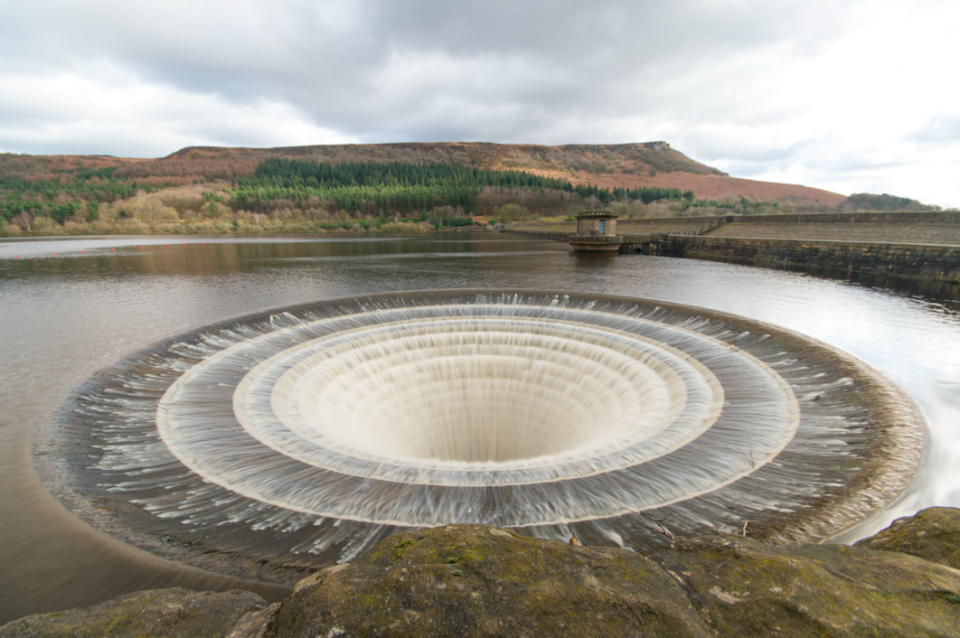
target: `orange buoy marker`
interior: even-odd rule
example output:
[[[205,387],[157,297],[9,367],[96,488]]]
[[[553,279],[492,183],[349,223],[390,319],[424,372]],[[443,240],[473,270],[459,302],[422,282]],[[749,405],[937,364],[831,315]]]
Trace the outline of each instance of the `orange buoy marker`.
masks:
[[[111,248],[112,251],[115,251],[115,248]]]

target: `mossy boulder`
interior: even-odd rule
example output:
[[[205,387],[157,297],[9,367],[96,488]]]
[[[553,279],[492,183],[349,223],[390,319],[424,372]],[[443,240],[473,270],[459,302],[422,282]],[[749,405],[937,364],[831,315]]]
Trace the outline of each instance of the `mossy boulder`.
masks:
[[[778,636],[857,637],[960,636],[960,572],[904,554],[880,552],[841,545],[774,546],[734,536],[676,540],[671,547],[649,557],[671,575],[697,607],[702,618],[719,637]]]
[[[921,511],[914,516],[897,519],[891,526],[875,535],[857,542],[855,546],[874,550],[904,553],[919,557],[929,561],[960,569],[960,509],[943,507],[933,507]]]
[[[176,588],[132,593],[96,606],[59,612],[29,616],[0,627],[0,638],[155,638],[175,636],[190,638],[260,638],[277,605],[269,606],[259,595],[244,591],[232,591],[224,593],[196,592],[181,588]]]
[[[777,636],[804,637],[870,637],[960,636],[960,571],[947,565],[955,558],[960,512],[935,508],[898,523],[856,547],[837,545],[774,546],[734,535],[675,540],[670,547],[646,557],[624,549],[582,547],[524,537],[501,529],[479,526],[456,526],[403,533],[380,542],[370,553],[349,564],[335,566],[302,580],[284,602],[269,606],[252,592],[196,593],[181,589],[138,592],[92,608],[28,617],[0,627],[0,637],[164,636],[241,638],[459,636],[618,636],[738,638]],[[948,563],[940,564],[898,551],[900,547]],[[874,544],[893,551],[872,551]]]
[[[282,603],[268,636],[284,637],[351,636],[421,637],[426,636],[639,636],[712,636],[680,586],[666,573],[643,556],[626,550],[578,547],[519,536],[500,529],[477,526],[454,526],[397,535],[378,544],[371,552],[354,563],[316,574],[298,584],[292,596]]]
[[[459,526],[395,536],[381,543],[366,558],[306,578],[280,607],[268,637],[347,636],[715,636],[727,637],[768,636],[960,636],[960,572],[907,555],[836,545],[774,546],[735,536],[678,539],[670,548],[646,557],[624,550],[575,547],[517,536],[494,528]]]

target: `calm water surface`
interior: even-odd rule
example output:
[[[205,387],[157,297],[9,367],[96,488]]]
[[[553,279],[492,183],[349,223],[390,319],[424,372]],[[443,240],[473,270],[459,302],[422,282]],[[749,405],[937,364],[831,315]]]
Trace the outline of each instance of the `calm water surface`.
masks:
[[[781,271],[658,257],[573,254],[565,244],[490,233],[454,233],[411,238],[359,236],[336,238],[89,238],[65,240],[20,240],[0,242],[0,538],[0,623],[28,614],[93,604],[133,590],[177,586],[204,589],[251,588],[274,600],[285,592],[272,586],[239,581],[166,562],[119,543],[79,522],[45,491],[33,467],[32,442],[36,426],[77,382],[130,352],[190,328],[262,309],[356,294],[432,288],[504,287],[578,290],[667,300],[729,312],[794,329],[860,356],[905,388],[915,399],[931,425],[930,461],[916,488],[888,512],[858,529],[851,537],[871,534],[894,518],[930,505],[960,506],[960,303]]]

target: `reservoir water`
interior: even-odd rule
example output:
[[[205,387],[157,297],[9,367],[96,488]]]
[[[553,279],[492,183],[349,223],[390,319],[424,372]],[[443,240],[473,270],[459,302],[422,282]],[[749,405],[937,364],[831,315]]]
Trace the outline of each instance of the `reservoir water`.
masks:
[[[900,502],[844,539],[871,534],[894,518],[930,505],[960,506],[960,304],[955,301],[780,271],[659,257],[573,254],[565,244],[500,234],[463,232],[419,237],[248,238],[91,238],[0,242],[0,447],[0,566],[0,623],[31,613],[92,604],[137,589],[178,586],[200,589],[252,588],[272,600],[284,594],[282,588],[232,579],[160,559],[84,525],[49,494],[35,471],[34,433],[79,382],[131,352],[195,327],[258,311],[338,297],[405,290],[476,288],[565,290],[649,298],[719,310],[795,330],[860,357],[905,389],[921,409],[929,425],[928,459],[918,480]]]

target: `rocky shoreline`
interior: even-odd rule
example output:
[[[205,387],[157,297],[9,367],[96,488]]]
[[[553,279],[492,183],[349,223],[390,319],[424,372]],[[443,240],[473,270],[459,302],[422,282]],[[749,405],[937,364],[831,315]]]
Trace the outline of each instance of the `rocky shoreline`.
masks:
[[[169,636],[235,638],[383,636],[666,636],[674,637],[825,636],[960,636],[960,508],[930,508],[850,547],[841,545],[772,546],[739,535],[677,539],[667,548],[646,556],[628,550],[577,546],[523,537],[502,529],[479,526],[455,526],[403,533],[386,539],[360,559],[319,572],[299,582],[287,600],[270,605],[252,592],[213,593],[174,589],[137,592],[93,607],[25,617],[0,627],[0,637],[117,636]]]

